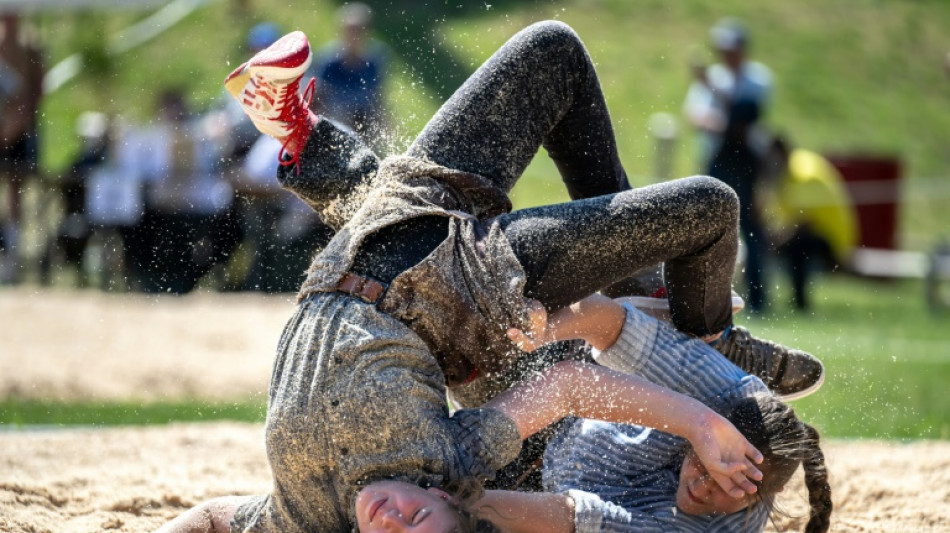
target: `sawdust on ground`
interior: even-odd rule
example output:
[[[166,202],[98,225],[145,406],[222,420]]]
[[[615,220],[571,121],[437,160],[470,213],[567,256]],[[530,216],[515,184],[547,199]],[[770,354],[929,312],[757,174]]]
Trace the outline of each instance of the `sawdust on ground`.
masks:
[[[284,322],[293,309],[293,296],[195,294],[184,297],[99,294],[94,292],[38,292],[20,289],[0,291],[0,399],[56,399],[68,401],[163,400],[194,397],[224,401],[265,396],[273,352]],[[217,422],[143,427],[97,428],[3,428],[0,432],[0,531],[16,533],[148,532],[202,500],[220,495],[261,493],[269,489],[270,478],[263,447],[263,425]],[[835,503],[832,532],[950,532],[950,442],[830,441],[825,444]],[[801,531],[808,503],[799,477],[780,497],[780,505],[791,515],[778,523]]]

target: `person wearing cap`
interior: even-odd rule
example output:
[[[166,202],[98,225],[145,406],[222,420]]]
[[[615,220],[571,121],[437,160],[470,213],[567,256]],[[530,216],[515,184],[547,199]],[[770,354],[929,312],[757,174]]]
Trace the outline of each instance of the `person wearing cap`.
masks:
[[[746,262],[744,272],[748,309],[752,312],[762,312],[767,302],[765,275],[766,237],[758,207],[755,202],[757,183],[767,145],[767,137],[761,125],[772,91],[772,76],[768,68],[760,63],[747,59],[748,33],[744,26],[734,19],[722,19],[710,32],[711,41],[719,56],[721,62],[708,66],[694,65],[695,81],[691,84],[684,106],[686,117],[697,130],[699,138],[701,171],[724,182],[737,192],[740,202],[740,232],[746,247]]]
[[[20,14],[13,12],[0,13],[0,76],[4,77],[0,84],[0,184],[6,182],[5,207],[0,222],[0,284],[16,284],[22,276],[21,238],[24,204],[23,194],[26,180],[37,174],[39,157],[38,110],[43,95],[42,86],[44,71],[44,53],[33,27],[23,20]]]
[[[700,155],[700,171],[706,172],[712,158],[720,147],[727,124],[729,107],[740,100],[755,103],[763,117],[771,97],[773,83],[771,70],[762,63],[748,59],[749,38],[747,29],[735,19],[724,19],[710,30],[710,41],[721,62],[710,65],[698,64],[693,66],[694,80],[688,90],[684,105],[684,112],[689,123],[695,127],[699,135]],[[760,134],[754,127],[750,134],[750,143],[764,152],[767,144],[759,142]]]
[[[327,45],[319,52],[305,77],[313,77],[316,81],[312,107],[314,111],[358,133],[364,141],[375,147],[381,147],[381,139],[385,134],[387,121],[383,93],[389,49],[386,45],[370,37],[369,33],[372,22],[372,10],[361,2],[350,2],[341,7],[338,13],[340,37]]]

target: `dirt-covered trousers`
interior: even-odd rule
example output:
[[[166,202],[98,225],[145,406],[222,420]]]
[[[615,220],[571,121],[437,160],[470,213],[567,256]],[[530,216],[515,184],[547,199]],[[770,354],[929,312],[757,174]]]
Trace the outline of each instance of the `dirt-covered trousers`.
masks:
[[[516,34],[472,75],[440,109],[408,150],[408,155],[490,178],[503,191],[510,191],[541,145],[554,161],[571,196],[572,202],[519,210],[500,217],[502,227],[527,275],[526,296],[538,299],[550,309],[562,307],[651,266],[663,262],[673,321],[679,329],[699,336],[719,332],[731,323],[731,283],[737,247],[738,200],[731,188],[709,177],[693,177],[631,190],[618,155],[609,113],[591,60],[578,36],[566,24],[542,21]]]

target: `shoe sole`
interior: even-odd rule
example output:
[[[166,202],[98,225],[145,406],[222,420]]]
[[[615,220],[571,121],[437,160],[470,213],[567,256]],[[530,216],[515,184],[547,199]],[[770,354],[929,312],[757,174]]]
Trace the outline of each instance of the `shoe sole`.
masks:
[[[296,71],[300,74],[308,68],[312,59],[309,43],[304,33],[298,30],[284,36],[269,47],[255,55],[249,62],[252,68],[272,69],[283,70],[288,69]]]
[[[821,367],[821,372],[817,381],[809,387],[800,391],[783,395],[778,394],[774,394],[775,398],[783,402],[791,402],[808,396],[814,393],[822,386],[825,379],[825,369],[823,365]]]
[[[305,33],[296,31],[286,35],[269,47],[238,67],[226,77],[224,85],[229,93],[238,98],[252,77],[256,75],[279,82],[290,81],[303,75],[312,63],[312,54]]]

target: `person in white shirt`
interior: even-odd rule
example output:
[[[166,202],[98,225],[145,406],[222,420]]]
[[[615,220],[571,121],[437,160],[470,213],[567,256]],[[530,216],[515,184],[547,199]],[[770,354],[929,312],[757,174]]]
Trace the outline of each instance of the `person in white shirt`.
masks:
[[[735,19],[723,19],[710,32],[711,43],[721,61],[711,65],[697,64],[693,66],[694,80],[688,90],[684,105],[684,112],[688,121],[697,131],[698,135],[700,172],[705,173],[722,140],[722,135],[726,127],[729,107],[735,102],[744,100],[756,103],[763,116],[773,93],[773,77],[769,68],[761,63],[747,59],[749,42],[747,29]],[[750,143],[765,150],[765,146],[761,141],[762,133],[757,127],[750,130]]]

